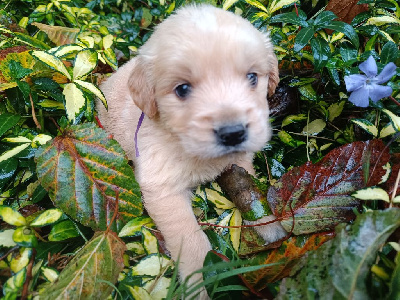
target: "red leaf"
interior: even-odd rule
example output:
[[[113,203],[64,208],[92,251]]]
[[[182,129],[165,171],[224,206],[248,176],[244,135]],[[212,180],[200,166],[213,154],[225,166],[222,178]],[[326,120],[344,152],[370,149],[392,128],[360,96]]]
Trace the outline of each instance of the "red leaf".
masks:
[[[295,235],[323,231],[328,231],[334,228],[337,224],[354,219],[353,209],[359,205],[359,201],[351,196],[353,192],[362,188],[378,184],[385,172],[382,167],[389,161],[390,156],[388,150],[380,139],[364,142],[355,142],[335,149],[327,154],[322,160],[315,164],[309,162],[300,167],[296,167],[282,177],[268,192],[268,201],[275,216],[282,218],[281,224],[287,231],[291,231],[293,223],[293,213],[295,220],[293,231]]]

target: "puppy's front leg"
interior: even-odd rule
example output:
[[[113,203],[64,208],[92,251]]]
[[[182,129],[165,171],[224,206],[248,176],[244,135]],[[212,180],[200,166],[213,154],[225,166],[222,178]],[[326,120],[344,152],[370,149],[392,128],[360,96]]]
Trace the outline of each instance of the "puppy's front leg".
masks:
[[[179,258],[179,266],[180,276],[184,279],[193,272],[203,267],[203,262],[206,255],[211,248],[209,240],[198,224],[192,209],[191,200],[192,192],[188,190],[180,193],[175,193],[162,196],[161,192],[149,192],[142,188],[143,197],[145,206],[150,216],[154,221],[161,232],[166,242],[166,245],[171,254],[172,258],[177,262]],[[192,276],[189,280],[189,285],[197,281],[202,280],[202,273]],[[153,186],[152,191],[156,190]]]

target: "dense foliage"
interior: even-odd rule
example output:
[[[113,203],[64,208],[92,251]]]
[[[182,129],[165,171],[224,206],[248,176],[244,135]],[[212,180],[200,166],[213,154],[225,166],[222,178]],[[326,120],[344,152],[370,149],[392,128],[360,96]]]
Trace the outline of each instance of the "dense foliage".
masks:
[[[134,173],[119,144],[97,125],[94,104],[97,98],[106,106],[107,101],[98,86],[105,76],[127,61],[150,36],[154,27],[186,1],[82,0],[11,0],[0,3],[0,283],[3,299],[31,298],[48,299],[80,298],[155,299],[191,296],[204,284],[213,299],[237,299],[241,297],[292,299],[398,299],[400,274],[399,211],[400,193],[400,71],[400,7],[396,0],[360,0],[356,16],[349,19],[338,1],[329,1],[329,5],[340,17],[325,9],[326,1],[273,0],[269,1],[243,0],[208,1],[213,4],[240,14],[261,30],[269,30],[280,63],[281,83],[270,101],[274,137],[254,159],[258,176],[253,187],[262,193],[253,208],[243,212],[216,182],[197,187],[193,203],[195,211],[216,251],[209,253],[204,264],[204,282],[194,287],[177,281],[177,269],[167,254],[162,238],[150,218],[143,213],[139,187],[134,178]],[[268,247],[249,227],[241,227],[245,220],[256,220],[272,212],[291,235],[286,239]]]

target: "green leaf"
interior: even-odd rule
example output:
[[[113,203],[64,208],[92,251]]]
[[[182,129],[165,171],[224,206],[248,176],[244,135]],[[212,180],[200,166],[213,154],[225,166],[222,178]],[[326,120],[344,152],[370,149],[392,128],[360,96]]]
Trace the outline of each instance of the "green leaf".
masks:
[[[295,52],[298,52],[305,47],[313,36],[315,32],[314,28],[312,27],[304,27],[306,28],[302,28],[296,36],[295,41],[294,48],[293,48]]]
[[[384,138],[390,135],[392,135],[396,133],[396,131],[393,126],[392,123],[393,122],[390,122],[384,126],[381,130],[379,134],[379,138]]]
[[[46,99],[44,99],[44,100],[36,104],[39,106],[43,108],[43,109],[52,110],[65,110],[65,108],[64,104],[57,101]]]
[[[321,132],[323,131],[326,126],[326,122],[324,120],[320,119],[316,119],[308,124],[303,128],[303,134],[308,135],[316,135]]]
[[[392,23],[397,24],[395,23],[400,24],[400,19],[390,16],[380,16],[376,17],[372,17],[368,19],[366,24],[369,25],[373,25],[380,26],[390,24]]]
[[[0,162],[6,161],[7,160],[15,156],[30,146],[30,143],[25,143],[23,144],[22,144],[13,148],[10,150],[3,152],[3,153],[0,157]]]
[[[346,42],[347,43],[341,43],[339,51],[340,51],[340,54],[344,62],[349,63],[351,63],[357,61],[357,54],[358,50],[351,46],[350,45],[350,44]]]
[[[14,175],[17,169],[18,165],[18,160],[14,158],[10,159],[8,159],[0,162],[0,191],[2,191],[4,187],[8,182]]]
[[[268,8],[270,14],[271,14],[280,9],[293,4],[297,2],[297,0],[273,0],[270,4]]]
[[[390,119],[395,130],[400,131],[400,117],[394,114],[390,111],[386,109],[381,110],[388,115]]]
[[[328,24],[325,24],[325,28],[344,33],[350,40],[353,45],[357,48],[359,47],[359,41],[358,36],[356,32],[352,26],[346,23],[339,21],[333,21]]]
[[[169,261],[171,260],[166,257],[158,254],[152,254],[140,260],[140,262],[133,267],[131,271],[131,275],[134,276],[157,276],[163,273],[164,269],[170,266],[171,262]]]
[[[381,63],[385,64],[385,65],[389,63],[390,62],[395,62],[397,59],[399,55],[399,51],[398,46],[394,43],[390,41],[389,41],[382,47],[381,56],[380,55],[381,61]]]
[[[267,9],[263,4],[256,0],[246,0],[247,3],[255,7],[268,14],[269,16],[270,14],[270,13]]]
[[[377,187],[370,187],[359,190],[352,194],[352,196],[361,200],[382,200],[389,203],[390,201],[389,196],[387,192],[381,188]]]
[[[61,210],[57,209],[49,209],[47,210],[46,210],[37,217],[35,219],[30,225],[33,226],[37,226],[37,227],[49,225],[53,223],[54,223],[60,219],[63,213]]]
[[[224,0],[223,4],[223,8],[224,10],[228,10],[229,8],[237,2],[240,0]]]
[[[81,51],[77,54],[74,64],[73,73],[73,80],[80,79],[82,79],[87,75],[94,70],[97,65],[98,57],[98,55],[96,51],[90,49],[86,49]]]
[[[13,32],[13,33],[15,36],[15,40],[23,43],[33,47],[41,49],[46,50],[50,49],[50,46],[47,44],[41,41],[40,40],[30,36],[29,35],[17,32]]]
[[[133,236],[137,236],[139,235],[143,232],[141,231],[143,226],[151,227],[155,226],[151,218],[147,216],[142,216],[131,219],[123,228],[122,228],[118,235],[120,237]]]
[[[378,133],[378,130],[375,125],[374,125],[369,121],[365,119],[353,119],[350,121],[356,124],[367,132],[375,137],[377,137]]]
[[[344,106],[346,102],[344,101],[342,101],[338,103],[334,103],[328,107],[329,121],[331,122],[342,113]]]
[[[310,42],[314,60],[314,66],[315,70],[319,70],[325,66],[330,58],[331,52],[329,45],[325,40],[319,37],[312,39],[311,42]]]
[[[324,28],[324,26],[331,23],[331,21],[332,21],[338,17],[331,11],[322,11],[322,12],[318,14],[314,21],[314,26],[318,27],[316,29],[316,30],[320,30],[320,29]]]
[[[307,119],[307,116],[304,114],[300,114],[296,115],[290,115],[286,117],[285,118],[282,122],[282,127],[286,126],[290,124],[305,120]]]
[[[218,208],[227,210],[235,207],[234,203],[229,200],[220,193],[214,190],[206,188],[205,190],[206,194],[207,200],[210,201]]]
[[[293,138],[290,134],[283,130],[281,130],[278,132],[278,136],[282,142],[290,146],[295,147],[300,146],[298,145],[304,144],[304,142],[298,141]]]
[[[65,96],[65,106],[67,114],[69,120],[74,121],[75,121],[78,115],[82,113],[86,103],[86,99],[84,94],[80,88],[74,83],[69,83],[67,84],[66,84],[63,91],[63,95]]]
[[[102,56],[106,61],[108,65],[110,65],[115,71],[118,67],[118,61],[114,51],[110,48],[106,48],[108,49],[105,49]]]
[[[4,91],[5,90],[10,89],[17,86],[18,85],[17,82],[11,82],[9,83],[0,83],[0,91]]]
[[[48,237],[49,241],[61,241],[79,236],[79,234],[74,223],[70,220],[66,220],[56,224],[52,227],[51,231]]]
[[[26,219],[18,212],[14,210],[10,207],[1,205],[0,208],[0,216],[3,220],[5,222],[11,225],[18,226],[22,226],[26,224]]]
[[[387,239],[400,225],[400,210],[394,208],[383,211],[370,211],[358,216],[354,223],[351,225],[344,224],[337,227],[336,232],[336,236],[333,240],[329,241],[317,250],[313,252],[309,252],[308,256],[298,268],[299,272],[295,277],[286,279],[285,286],[281,286],[281,294],[277,296],[286,299],[302,299],[304,295],[307,295],[307,299],[314,299],[319,295],[323,295],[325,300],[336,299],[370,299],[368,292],[368,279],[370,272],[370,268],[375,261],[377,253]]]
[[[71,45],[65,45],[54,48],[54,51],[51,53],[60,58],[69,56],[76,53],[77,52],[82,50],[83,48],[82,46],[73,44]]]
[[[290,12],[288,13],[284,13],[276,15],[271,18],[270,23],[275,23],[279,22],[293,24],[304,27],[309,27],[309,25],[306,21],[307,16],[300,14],[299,16],[295,13],[297,12]]]
[[[24,68],[20,62],[11,60],[8,64],[9,71],[9,75],[15,80],[18,80],[23,78],[32,73],[32,70],[27,68]]]
[[[312,101],[316,101],[317,100],[317,96],[316,92],[312,86],[311,84],[305,84],[307,85],[299,86],[298,89],[301,95],[305,97],[307,99]]]
[[[42,274],[46,280],[50,282],[54,282],[58,277],[59,276],[59,272],[56,270],[52,268],[46,267],[41,267]]]
[[[13,238],[14,242],[23,247],[32,248],[38,247],[37,246],[37,240],[33,230],[30,228],[26,226],[21,226],[16,228],[15,232],[13,234]]]
[[[229,231],[230,235],[230,239],[232,243],[233,248],[238,252],[240,244],[241,231],[241,227],[237,228],[230,228]],[[240,211],[237,209],[233,209],[232,215],[229,221],[229,226],[240,226],[242,225],[242,217]]]
[[[7,229],[3,231],[0,231],[0,247],[12,247],[16,246],[16,244],[13,240],[13,238],[12,238],[15,231],[14,229]]]
[[[148,254],[158,253],[158,241],[157,239],[151,231],[145,227],[142,228],[143,238],[143,243],[146,254],[150,255]]]
[[[113,291],[113,286],[107,283],[116,284],[119,274],[123,268],[123,254],[126,248],[124,243],[112,231],[108,231],[98,233],[83,247],[61,272],[56,282],[51,285],[40,293],[39,298],[52,300],[65,299],[105,299]]]
[[[93,84],[85,81],[79,80],[74,80],[74,83],[76,83],[80,86],[86,89],[92,93],[98,98],[101,100],[106,109],[108,108],[107,101],[102,91]]]
[[[9,293],[11,294],[12,291],[18,291],[22,288],[24,283],[26,279],[26,268],[24,268],[21,270],[13,276],[9,278],[8,279],[4,285],[3,288],[3,293],[7,294],[6,295]],[[17,297],[13,298],[10,299],[17,299]],[[8,298],[3,298],[6,299]]]
[[[80,125],[74,125],[64,130],[63,135],[55,138],[49,143],[37,150],[35,158],[37,165],[37,173],[42,185],[48,192],[55,205],[65,213],[86,226],[90,226],[95,230],[104,230],[109,226],[118,204],[118,212],[117,217],[111,228],[119,229],[132,218],[139,216],[142,212],[141,196],[139,186],[135,181],[133,171],[120,145],[114,140],[109,138],[107,133],[92,123],[87,123]]]
[[[10,268],[13,273],[17,273],[28,265],[30,258],[32,254],[32,249],[28,248],[21,247],[19,250],[19,252],[10,262]]]
[[[47,65],[51,68],[59,72],[65,76],[71,81],[71,77],[68,71],[62,61],[57,57],[44,51],[32,51],[31,55],[35,57]]]

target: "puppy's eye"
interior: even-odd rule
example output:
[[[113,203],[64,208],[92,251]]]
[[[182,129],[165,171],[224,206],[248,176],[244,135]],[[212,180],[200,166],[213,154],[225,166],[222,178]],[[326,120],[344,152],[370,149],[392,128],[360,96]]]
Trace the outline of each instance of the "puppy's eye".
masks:
[[[189,96],[189,95],[191,92],[191,85],[187,83],[179,85],[175,89],[175,93],[180,99],[184,99]]]
[[[258,75],[255,73],[248,73],[247,75],[247,79],[248,79],[251,86],[254,87],[257,85],[258,81]]]

